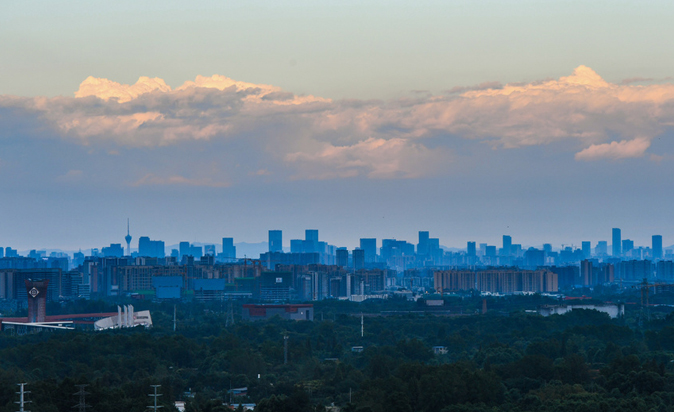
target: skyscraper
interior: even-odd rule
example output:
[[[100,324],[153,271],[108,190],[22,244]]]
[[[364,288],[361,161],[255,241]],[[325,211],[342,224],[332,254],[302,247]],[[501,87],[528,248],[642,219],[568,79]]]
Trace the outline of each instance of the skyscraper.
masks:
[[[376,257],[377,243],[376,238],[360,238],[360,248],[365,251],[365,263],[373,263],[376,261]]]
[[[511,255],[512,244],[512,240],[511,236],[507,235],[503,235],[503,256],[507,256]]]
[[[353,250],[352,255],[353,265],[355,270],[359,270],[364,268],[365,258],[365,251],[362,249],[358,248]]]
[[[595,249],[595,254],[600,256],[604,256],[608,254],[607,241],[598,241],[597,245]]]
[[[336,250],[336,265],[343,267],[347,267],[348,266],[349,254],[348,250],[345,248],[340,248]]]
[[[149,257],[151,256],[152,250],[150,242],[151,242],[150,238],[146,236],[142,236],[139,238],[138,251],[138,252],[140,256]]]
[[[471,241],[467,242],[467,255],[470,256],[476,256],[476,242],[469,242]]]
[[[152,257],[161,258],[165,257],[165,246],[164,242],[159,240],[155,241],[146,236],[139,237],[139,243],[138,250],[139,256],[148,257]]]
[[[658,259],[662,259],[663,256],[662,237],[661,235],[653,235],[652,238],[652,250],[653,258],[654,260]]]
[[[622,255],[621,250],[622,243],[621,236],[621,230],[618,228],[613,228],[612,231],[612,256],[615,257],[619,257]]]
[[[427,231],[419,231],[419,242],[417,246],[417,254],[420,255],[428,255],[429,251],[429,232]]]
[[[319,231],[314,229],[306,229],[305,232],[305,240],[307,241],[316,242],[316,244],[319,240]]]
[[[180,242],[179,245],[179,257],[181,260],[183,256],[187,256],[191,255],[190,247],[190,243],[188,242]]]
[[[226,260],[230,261],[236,259],[236,247],[235,247],[233,242],[233,238],[224,238],[222,239],[223,251],[223,256]]]
[[[314,229],[306,229],[305,232],[305,239],[302,243],[302,248],[303,253],[309,253],[324,252],[320,249],[319,240],[319,231]]]
[[[591,257],[591,242],[589,241],[583,241],[582,244],[582,252],[583,254],[585,259],[590,259]]]
[[[634,243],[632,240],[628,239],[624,239],[623,241],[622,239],[622,255],[627,256],[629,256],[631,250],[634,249]]]
[[[282,230],[269,230],[268,240],[269,252],[282,252]]]

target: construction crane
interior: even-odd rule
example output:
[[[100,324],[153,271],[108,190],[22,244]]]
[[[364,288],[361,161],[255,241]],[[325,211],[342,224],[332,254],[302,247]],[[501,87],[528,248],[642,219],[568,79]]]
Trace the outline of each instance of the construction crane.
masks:
[[[652,286],[654,289],[654,294],[656,291],[658,286],[667,286],[670,284],[662,283],[649,283],[647,278],[644,278],[642,282],[637,285],[633,286],[633,288],[639,288],[641,297],[641,309],[643,314],[645,308],[646,310],[646,315],[648,320],[650,320],[650,311],[649,309],[650,305],[649,301],[650,289]]]
[[[244,257],[243,259],[239,259],[239,262],[243,262],[244,266],[243,271],[244,278],[247,274],[248,264],[250,263],[253,268],[259,268],[261,272],[263,268],[264,267],[261,260]]]

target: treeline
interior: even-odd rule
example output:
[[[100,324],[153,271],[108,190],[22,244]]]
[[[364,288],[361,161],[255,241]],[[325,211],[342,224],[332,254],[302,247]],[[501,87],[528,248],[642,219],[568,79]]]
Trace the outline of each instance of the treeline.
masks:
[[[173,332],[173,305],[139,303],[136,309],[152,308],[155,328],[96,332],[84,331],[45,333],[23,336],[0,335],[0,412],[16,411],[17,383],[27,381],[32,411],[69,412],[77,402],[75,384],[89,384],[87,402],[95,412],[145,411],[150,403],[150,385],[161,384],[161,404],[170,410],[175,400],[186,400],[188,412],[219,412],[228,410],[224,403],[256,402],[258,411],[317,411],[336,405],[346,412],[531,411],[674,411],[674,316],[670,315],[639,321],[612,318],[595,311],[574,311],[563,316],[542,317],[529,313],[493,311],[484,315],[448,316],[418,315],[364,316],[364,333],[361,338],[361,316],[352,306],[341,312],[344,302],[322,302],[316,309],[324,313],[323,321],[295,322],[274,319],[264,322],[239,322],[225,328],[227,305],[178,305],[178,332]],[[104,302],[72,303],[90,308],[108,312],[115,306]],[[228,389],[248,387],[245,397],[232,397]],[[284,336],[288,336],[288,363],[284,365]],[[433,346],[445,346],[446,354],[434,354]],[[415,304],[392,303],[396,307],[413,309]],[[377,303],[369,302],[368,312],[375,312]],[[363,346],[363,352],[352,351],[354,346]]]

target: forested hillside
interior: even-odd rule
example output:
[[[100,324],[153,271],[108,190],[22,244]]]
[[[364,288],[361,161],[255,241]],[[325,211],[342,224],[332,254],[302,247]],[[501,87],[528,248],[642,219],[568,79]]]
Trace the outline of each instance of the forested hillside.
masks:
[[[595,311],[575,311],[563,316],[542,317],[531,313],[493,311],[483,315],[435,316],[414,313],[390,316],[375,316],[376,304],[369,304],[370,316],[364,316],[364,335],[361,339],[361,319],[355,307],[336,302],[319,304],[316,322],[269,321],[252,323],[238,322],[226,328],[226,306],[179,305],[177,332],[173,332],[173,305],[146,305],[153,310],[155,328],[98,332],[88,331],[46,333],[24,336],[0,335],[0,412],[16,411],[17,383],[27,381],[32,412],[71,411],[76,402],[74,384],[89,384],[87,402],[95,412],[146,411],[151,384],[161,384],[162,402],[169,409],[175,400],[186,400],[188,411],[223,412],[230,399],[229,388],[248,387],[247,396],[233,398],[233,402],[255,402],[259,411],[317,411],[334,404],[350,412],[435,411],[659,411],[674,410],[674,317],[669,315],[636,322],[636,310],[625,319],[614,319]],[[288,364],[284,364],[283,336],[288,336]],[[432,346],[446,346],[447,354],[434,355]],[[88,303],[100,310],[110,310],[108,303]],[[363,346],[363,352],[352,352],[352,346]]]

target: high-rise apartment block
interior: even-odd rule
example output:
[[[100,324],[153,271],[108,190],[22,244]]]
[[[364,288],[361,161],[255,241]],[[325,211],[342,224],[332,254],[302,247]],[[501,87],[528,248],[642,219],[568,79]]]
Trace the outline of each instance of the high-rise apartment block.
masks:
[[[337,266],[346,267],[348,266],[349,257],[349,253],[348,249],[344,248],[340,248],[336,250],[336,264]]]
[[[558,292],[558,274],[548,270],[521,270],[504,268],[474,271],[466,270],[434,271],[434,287],[438,292],[449,291],[470,290],[474,289],[483,292],[499,293],[538,292]]]
[[[352,255],[353,265],[355,270],[359,270],[364,268],[365,266],[365,251],[362,249],[358,248],[353,250]]]

